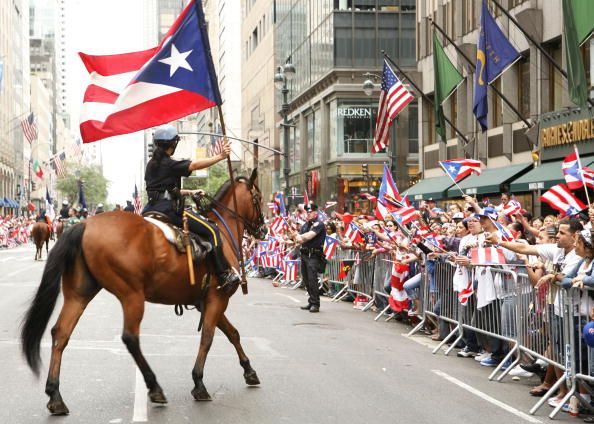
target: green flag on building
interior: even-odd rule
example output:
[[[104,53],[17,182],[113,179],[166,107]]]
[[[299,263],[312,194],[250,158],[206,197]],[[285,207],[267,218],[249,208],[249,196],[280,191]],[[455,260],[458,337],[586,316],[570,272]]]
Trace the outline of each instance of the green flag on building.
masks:
[[[570,99],[578,106],[586,106],[588,95],[588,89],[585,74],[584,66],[579,46],[579,42],[576,27],[576,22],[574,18],[574,12],[571,0],[562,0],[563,10],[563,17],[564,21],[563,32],[567,62],[567,67],[569,94]]]
[[[436,131],[441,137],[444,142],[446,138],[445,123],[445,118],[443,113],[442,104],[453,92],[463,80],[462,76],[447,56],[441,44],[435,31],[433,33],[433,50],[435,99],[434,104],[435,109]]]
[[[589,38],[594,28],[594,5],[592,0],[572,0],[571,4],[573,11],[578,43],[581,45]]]

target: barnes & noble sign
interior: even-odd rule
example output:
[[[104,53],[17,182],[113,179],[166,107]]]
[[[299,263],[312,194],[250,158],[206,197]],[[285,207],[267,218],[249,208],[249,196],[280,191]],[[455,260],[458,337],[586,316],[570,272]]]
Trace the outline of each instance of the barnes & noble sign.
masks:
[[[546,128],[542,128],[540,131],[540,137],[541,147],[548,147],[559,146],[576,142],[594,139],[594,118],[586,118],[588,119],[583,119],[571,121]]]

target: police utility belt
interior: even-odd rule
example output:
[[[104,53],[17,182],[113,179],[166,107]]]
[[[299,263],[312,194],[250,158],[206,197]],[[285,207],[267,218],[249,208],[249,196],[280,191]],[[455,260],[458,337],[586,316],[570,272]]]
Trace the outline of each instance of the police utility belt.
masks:
[[[323,252],[322,248],[311,248],[303,247],[299,250],[301,254],[309,257],[323,254]]]

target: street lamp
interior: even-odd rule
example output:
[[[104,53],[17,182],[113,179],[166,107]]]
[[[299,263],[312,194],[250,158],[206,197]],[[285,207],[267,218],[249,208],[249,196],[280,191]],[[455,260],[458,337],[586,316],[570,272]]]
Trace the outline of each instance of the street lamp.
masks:
[[[277,68],[277,72],[274,77],[274,81],[275,87],[281,91],[283,98],[281,108],[281,114],[283,118],[283,121],[281,125],[283,128],[283,148],[284,164],[283,171],[285,183],[285,194],[288,198],[289,192],[289,176],[290,172],[289,163],[289,131],[290,127],[288,115],[289,115],[288,93],[287,82],[291,80],[295,77],[296,71],[295,66],[291,63],[291,59],[289,57],[285,64]]]

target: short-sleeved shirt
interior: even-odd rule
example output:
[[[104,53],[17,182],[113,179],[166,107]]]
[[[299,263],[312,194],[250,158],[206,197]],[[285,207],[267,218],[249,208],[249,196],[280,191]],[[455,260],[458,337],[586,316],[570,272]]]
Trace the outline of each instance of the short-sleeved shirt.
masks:
[[[322,249],[323,247],[326,235],[326,229],[324,223],[317,221],[308,221],[301,227],[300,234],[304,234],[312,230],[316,234],[314,238],[303,243],[302,247],[307,248]]]
[[[575,267],[583,259],[577,255],[574,250],[572,250],[566,254],[564,249],[559,247],[555,244],[542,244],[540,245],[536,245],[537,251],[540,257],[555,264],[560,264],[560,273],[566,274]]]
[[[176,188],[181,188],[181,177],[188,177],[191,173],[189,167],[192,161],[188,160],[177,160],[170,158],[172,157],[164,156],[156,169],[152,167],[150,161],[147,166],[145,174],[146,190],[164,192],[165,190],[170,191]]]

